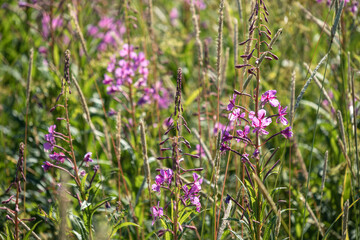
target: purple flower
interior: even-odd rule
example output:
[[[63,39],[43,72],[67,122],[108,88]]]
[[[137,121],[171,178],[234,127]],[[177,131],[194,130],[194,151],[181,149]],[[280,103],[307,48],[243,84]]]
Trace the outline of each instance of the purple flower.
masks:
[[[276,107],[279,105],[279,101],[277,100],[275,94],[276,96],[277,91],[275,90],[269,90],[265,92],[261,97],[262,106],[266,105],[264,104],[268,102],[269,102],[271,106]]]
[[[353,2],[350,8],[350,11],[355,14],[356,13],[358,12],[358,2],[356,1],[354,2]]]
[[[228,111],[232,111],[234,107],[236,104],[235,105],[236,96],[238,95],[234,94],[233,93],[233,98],[229,100],[229,105],[228,103],[227,109]]]
[[[43,171],[47,171],[53,166],[50,162],[46,161],[45,161],[43,165],[42,164],[42,168],[45,170]]]
[[[121,86],[125,84],[133,84],[133,80],[136,80],[133,87],[138,88],[146,86],[149,71],[147,67],[149,62],[145,57],[143,52],[136,53],[134,48],[132,45],[124,44],[121,50],[119,51],[120,59],[116,59],[114,56],[110,58],[110,61],[107,68],[108,73],[104,75],[103,83],[110,86],[107,89],[108,95],[116,92],[121,91]],[[114,76],[115,80],[114,78],[109,76]]]
[[[240,123],[241,125],[241,118],[244,118],[245,116],[245,112],[241,113],[241,111],[238,107],[237,109],[235,109],[229,114],[228,118],[231,122],[234,121],[239,120],[237,121],[239,125]]]
[[[230,148],[229,144],[226,143],[226,142],[222,142],[224,143],[221,143],[220,150],[222,153],[226,151],[230,150]]]
[[[84,170],[83,169],[80,173],[80,176],[83,177],[86,175],[86,171]]]
[[[287,106],[284,108],[279,104],[278,109],[278,115],[279,115],[276,122],[279,123],[279,120],[283,125],[287,125],[288,123],[287,119],[284,117],[282,116],[285,116],[287,113],[286,114]]]
[[[258,111],[258,117],[254,116],[252,119],[252,127],[254,127],[253,133],[258,132],[262,135],[266,135],[270,133],[264,129],[273,121],[269,118],[266,118],[265,115],[266,115],[266,111],[263,109],[262,109]]]
[[[199,8],[200,10],[204,10],[206,7],[206,3],[205,5],[204,0],[194,0],[194,3],[195,7]],[[190,5],[191,1],[190,3],[190,0],[185,0],[186,3]]]
[[[218,133],[219,129],[221,131],[224,131],[226,128],[227,127],[219,122],[218,122],[216,123],[215,124],[213,131],[214,135]]]
[[[43,146],[44,146],[44,149],[46,152],[51,151],[53,150],[55,143],[56,145],[55,137],[55,133],[56,125],[51,125],[48,130],[49,133],[45,135],[45,139],[46,141]]]
[[[151,209],[152,214],[153,218],[152,225],[154,225],[154,224],[157,219],[157,218],[161,218],[164,214],[163,213],[163,208],[159,207],[159,201],[157,206],[153,206]]]
[[[172,180],[173,174],[173,173],[172,169],[165,170],[161,169],[160,171],[160,175],[157,175],[155,178],[155,180],[156,184],[161,185],[165,184],[170,185]]]
[[[243,138],[247,138],[248,133],[249,135],[250,130],[250,126],[248,125],[247,124],[244,128],[244,130],[237,130],[236,132],[239,137]],[[243,141],[244,143],[248,143],[247,142],[240,139],[236,139],[237,141],[238,142]]]
[[[228,131],[224,131],[223,135],[222,142],[226,142],[231,140],[233,137]]]
[[[153,184],[152,186],[152,190],[157,192],[160,193],[160,185],[156,184]]]
[[[49,154],[50,159],[55,160],[58,164],[60,163],[64,163],[64,161],[66,157],[64,153],[62,152],[58,153],[54,152],[51,154]]]
[[[281,133],[286,139],[290,139],[293,135],[293,133],[291,128],[290,126],[281,131]]]
[[[85,154],[83,160],[86,164],[88,166],[89,166],[89,162],[93,162],[93,159],[91,159],[92,152],[89,152]]]
[[[110,117],[115,115],[118,113],[113,109],[111,107],[108,113],[109,118]]]
[[[260,153],[259,149],[255,149],[254,153],[253,153],[252,157],[256,159],[259,155]]]
[[[175,20],[179,17],[179,14],[177,8],[172,8],[169,14],[170,19],[171,23],[172,24],[174,25],[175,24]]]

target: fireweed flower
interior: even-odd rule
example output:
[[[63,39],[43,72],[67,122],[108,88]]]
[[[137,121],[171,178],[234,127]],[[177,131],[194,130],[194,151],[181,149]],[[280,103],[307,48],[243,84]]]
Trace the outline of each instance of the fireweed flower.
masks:
[[[279,123],[280,121],[283,125],[287,125],[288,123],[287,119],[284,117],[287,113],[286,114],[287,106],[285,108],[283,107],[279,104],[278,109],[278,115],[279,115],[276,122]]]
[[[254,116],[252,119],[252,127],[254,127],[253,133],[258,132],[262,135],[266,135],[270,133],[264,129],[273,121],[269,118],[266,118],[265,115],[266,115],[266,111],[263,109],[262,109],[258,111],[258,117]]]
[[[122,48],[119,52],[120,59],[116,59],[116,57],[112,56],[108,65],[107,69],[108,73],[105,73],[103,83],[110,86],[107,87],[107,94],[113,94],[121,91],[122,86],[126,84],[133,84],[133,79],[137,81],[133,85],[137,88],[146,86],[149,71],[147,67],[149,62],[145,57],[143,52],[136,53],[134,48],[132,45],[124,44]]]
[[[281,131],[281,133],[286,139],[290,139],[293,135],[293,133],[291,128],[290,126]]]
[[[205,4],[204,0],[194,0],[194,3],[195,7],[199,8],[200,10],[204,10],[206,8],[206,4]],[[191,2],[190,0],[185,0],[185,1],[189,6]]]
[[[234,94],[233,93],[233,98],[229,100],[229,105],[228,103],[227,109],[228,111],[232,111],[236,104],[235,105],[236,96],[238,95]]]
[[[92,152],[89,152],[85,154],[83,160],[86,164],[88,166],[89,166],[89,162],[93,162],[93,159],[91,159]]]
[[[97,48],[100,51],[104,51],[109,50],[112,46],[112,48],[116,48],[117,47],[119,42],[121,43],[122,42],[122,38],[126,30],[125,26],[120,20],[116,20],[110,17],[103,17],[98,23],[95,27],[95,25],[89,25],[87,28],[87,34],[95,39],[100,41]]]
[[[152,225],[154,225],[155,221],[159,218],[160,218],[164,215],[163,210],[163,208],[161,207],[159,207],[159,201],[157,206],[153,206],[151,209],[152,214],[153,218]]]
[[[55,160],[58,164],[60,163],[64,163],[64,161],[66,158],[65,154],[63,152],[59,152],[59,153],[54,152],[51,154],[49,154],[50,159]]]
[[[48,171],[52,166],[52,164],[47,161],[45,161],[43,165],[42,164],[42,169],[43,167],[44,171]]]
[[[45,13],[42,16],[42,34],[45,40],[46,39],[48,38],[50,34],[50,30],[52,29],[54,30],[62,26],[63,22],[62,18],[60,17],[56,17],[52,19],[52,22],[49,14]],[[51,28],[50,29],[50,24],[51,24]],[[51,23],[49,22],[51,21]]]
[[[247,136],[250,132],[250,127],[251,126],[247,125],[244,128],[244,130],[237,130],[236,132],[239,137],[243,138],[247,138]],[[236,142],[244,141],[242,142],[246,143],[246,141],[240,139],[236,139],[238,141]]]
[[[160,193],[160,190],[161,186],[165,186],[169,187],[171,184],[172,179],[173,177],[173,173],[172,169],[165,170],[161,169],[160,170],[160,174],[155,177],[155,181],[156,183],[152,185],[152,190],[157,192]]]
[[[279,105],[279,101],[277,99],[276,95],[277,91],[275,90],[269,90],[265,92],[261,97],[261,103],[263,107],[267,102],[269,102],[271,106],[276,107]]]
[[[241,111],[238,107],[237,109],[235,109],[229,114],[228,118],[231,122],[235,121],[239,124],[241,124],[241,118],[244,118],[245,116],[245,112],[240,113],[242,112]]]
[[[55,137],[55,133],[56,125],[51,125],[48,130],[49,133],[45,135],[45,139],[46,141],[43,146],[44,146],[44,149],[46,152],[51,151],[53,150],[55,143],[56,145]]]
[[[183,202],[190,201],[191,204],[196,206],[196,209],[199,213],[200,211],[201,205],[198,194],[201,190],[201,185],[203,181],[203,179],[199,177],[199,175],[195,173],[193,173],[193,177],[194,181],[193,183],[187,185],[183,185],[182,189],[184,193],[184,194],[182,197]],[[189,185],[191,185],[190,189],[189,186]]]

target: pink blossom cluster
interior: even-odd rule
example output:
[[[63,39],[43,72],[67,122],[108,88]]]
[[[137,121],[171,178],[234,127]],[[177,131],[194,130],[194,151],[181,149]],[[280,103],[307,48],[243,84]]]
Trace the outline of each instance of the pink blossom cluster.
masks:
[[[103,84],[108,85],[107,89],[107,93],[111,94],[122,91],[121,87],[126,84],[133,84],[134,81],[136,81],[133,86],[138,87],[146,86],[149,71],[147,67],[150,62],[145,58],[145,54],[142,52],[137,53],[132,45],[124,44],[122,48],[119,52],[119,58],[112,56],[108,65],[107,70],[108,71],[104,76]]]
[[[276,123],[280,123],[285,126],[288,125],[288,121],[285,116],[287,115],[287,107],[282,106],[278,100],[276,95],[277,91],[275,90],[270,90],[261,95],[260,104],[261,109],[258,110],[257,115],[254,111],[250,111],[245,108],[237,106],[235,102],[237,96],[235,93],[230,100],[226,110],[230,111],[228,117],[229,121],[235,126],[240,129],[236,130],[236,135],[234,136],[231,135],[229,130],[223,130],[222,146],[221,149],[222,151],[226,151],[230,149],[229,145],[229,141],[235,138],[237,142],[242,142],[246,145],[249,144],[253,144],[252,140],[247,136],[251,133],[256,133],[262,136],[269,135],[268,126],[273,122],[272,118],[276,118]],[[277,135],[281,134],[287,139],[291,138],[293,133],[292,133],[290,125],[284,129],[270,137],[269,139]],[[266,116],[267,112],[264,108],[267,103],[272,107],[277,108],[278,113],[270,116]],[[245,125],[242,128],[241,123],[245,121]]]
[[[122,37],[126,31],[125,25],[119,20],[116,20],[110,17],[103,17],[98,23],[95,27],[95,25],[89,25],[87,28],[87,33],[94,38],[100,40],[100,42],[98,46],[98,50],[103,51],[109,50],[110,47],[116,47],[120,44],[117,44],[122,41]]]
[[[197,212],[200,212],[201,206],[199,193],[201,190],[201,185],[203,181],[195,171],[193,174],[193,182],[187,183],[188,184],[182,183],[180,195],[180,200],[184,207],[191,206],[195,206]],[[165,170],[159,169],[160,174],[155,177],[155,184],[152,185],[152,190],[159,193],[161,192],[160,188],[166,189],[172,193],[175,191],[173,186],[172,188],[172,183],[174,176],[173,171],[170,169]],[[156,220],[160,218],[164,215],[164,211],[162,207],[160,207],[158,202],[158,205],[151,208],[151,212],[153,217],[153,221],[152,224],[154,224]]]

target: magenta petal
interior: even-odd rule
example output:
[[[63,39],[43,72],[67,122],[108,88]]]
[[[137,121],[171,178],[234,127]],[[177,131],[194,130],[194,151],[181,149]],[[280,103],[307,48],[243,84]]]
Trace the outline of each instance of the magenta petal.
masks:
[[[276,99],[270,99],[269,101],[271,106],[276,107],[279,105],[279,101]]]

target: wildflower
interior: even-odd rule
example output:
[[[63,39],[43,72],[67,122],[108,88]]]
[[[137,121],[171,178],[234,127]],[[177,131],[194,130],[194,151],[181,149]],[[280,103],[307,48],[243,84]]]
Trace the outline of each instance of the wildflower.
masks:
[[[53,150],[55,143],[56,145],[55,137],[55,133],[56,125],[51,125],[48,130],[49,133],[45,135],[45,139],[46,141],[43,146],[44,146],[44,149],[46,152],[50,150],[51,151]]]
[[[259,149],[255,149],[254,153],[253,153],[252,157],[256,159],[256,157],[257,159],[260,153]]]
[[[229,144],[223,142],[222,144],[221,142],[220,151],[223,152],[230,150],[230,148]]]
[[[163,215],[163,208],[159,207],[159,201],[157,206],[153,206],[151,209],[153,218],[152,225],[154,225],[154,224],[157,219],[157,218],[161,218]]]
[[[205,4],[204,0],[194,0],[194,5],[201,10],[204,10],[206,8],[206,4]],[[190,0],[185,0],[185,1],[189,6],[191,2],[190,1]]]
[[[290,126],[281,131],[281,133],[286,139],[290,139],[293,135],[293,133]]]
[[[270,133],[264,129],[273,121],[269,118],[266,118],[265,115],[266,115],[266,111],[263,109],[262,109],[258,111],[258,117],[255,117],[255,115],[252,119],[252,127],[254,127],[253,133],[258,132],[260,133],[258,134],[262,134],[266,135]]]
[[[89,166],[89,162],[93,162],[93,159],[91,159],[92,152],[89,152],[85,154],[83,160],[86,164],[88,166]]]
[[[43,165],[42,164],[42,169],[43,167],[44,171],[48,171],[52,166],[52,164],[47,161],[45,161]]]
[[[241,123],[240,119],[245,117],[245,112],[241,113],[241,111],[238,107],[237,109],[235,109],[229,114],[228,118],[231,122],[234,121],[238,120],[238,123],[241,124]]]
[[[279,120],[283,125],[287,125],[288,123],[287,119],[284,117],[282,116],[285,116],[287,113],[286,114],[287,106],[284,108],[279,104],[278,109],[278,115],[279,115],[276,122],[279,123]]]
[[[83,169],[80,173],[80,176],[83,177],[86,175],[86,171],[84,170]]]
[[[169,14],[170,20],[172,25],[174,25],[176,20],[178,19],[179,15],[177,8],[172,8]]]
[[[276,96],[277,91],[275,90],[269,90],[265,92],[261,97],[261,101],[262,105],[265,105],[265,103],[269,102],[271,106],[276,107],[279,105],[279,101],[277,100],[275,94]]]
[[[58,153],[54,152],[51,154],[49,154],[50,159],[54,160],[58,163],[64,163],[64,161],[66,157],[64,153],[62,152]]]
[[[224,131],[223,135],[222,142],[226,142],[231,140],[233,137],[228,131]]]
[[[247,138],[248,133],[249,135],[250,130],[250,126],[248,125],[247,124],[244,128],[244,130],[237,130],[236,132],[239,137],[243,138]],[[235,139],[238,141],[236,142],[244,141],[240,139]],[[244,142],[246,143],[245,140]]]
[[[160,175],[157,175],[155,178],[156,184],[161,185],[165,183],[165,184],[170,185],[172,180],[173,175],[173,171],[171,169],[165,170],[161,169],[160,171]]]
[[[227,107],[228,112],[229,111],[232,111],[234,107],[236,104],[235,105],[236,96],[238,95],[234,94],[233,93],[233,98],[228,101],[230,101]]]
[[[215,125],[213,131],[214,135],[217,134],[218,131],[221,130],[219,131],[224,131],[226,128],[227,127],[219,122],[215,123]]]

